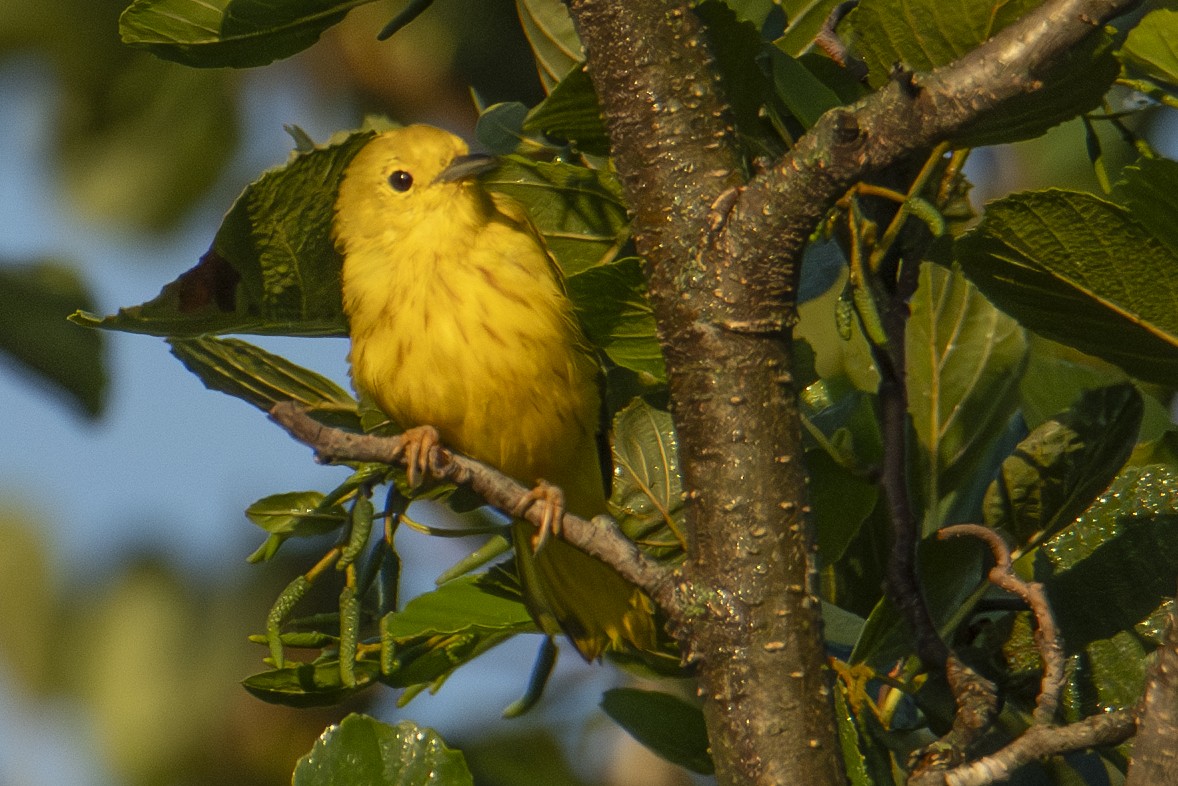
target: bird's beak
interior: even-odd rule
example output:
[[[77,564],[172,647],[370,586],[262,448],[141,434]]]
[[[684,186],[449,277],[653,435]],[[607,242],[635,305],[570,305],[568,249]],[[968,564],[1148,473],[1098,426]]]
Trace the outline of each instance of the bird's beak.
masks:
[[[498,158],[487,154],[469,154],[456,157],[436,178],[434,182],[456,182],[480,174],[496,167],[499,163]]]

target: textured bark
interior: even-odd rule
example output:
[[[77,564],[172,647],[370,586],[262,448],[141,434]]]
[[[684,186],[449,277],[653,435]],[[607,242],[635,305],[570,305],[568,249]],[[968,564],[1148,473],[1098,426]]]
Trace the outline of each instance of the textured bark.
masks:
[[[1172,611],[1166,638],[1155,654],[1156,660],[1148,675],[1145,695],[1140,707],[1140,721],[1133,749],[1133,759],[1124,786],[1152,786],[1156,784],[1178,783],[1178,669],[1178,611]]]
[[[695,661],[720,784],[844,783],[826,672],[814,575],[798,410],[791,372],[790,342],[801,253],[813,228],[851,184],[930,148],[1008,98],[1037,89],[1036,72],[1136,0],[1052,0],[963,59],[906,85],[893,84],[853,106],[829,112],[778,162],[757,178],[745,178],[730,117],[699,22],[684,0],[569,0],[611,140],[613,159],[632,209],[637,247],[646,261],[651,298],[667,363],[687,499],[688,556],[682,589],[692,615],[679,631],[688,656]]]

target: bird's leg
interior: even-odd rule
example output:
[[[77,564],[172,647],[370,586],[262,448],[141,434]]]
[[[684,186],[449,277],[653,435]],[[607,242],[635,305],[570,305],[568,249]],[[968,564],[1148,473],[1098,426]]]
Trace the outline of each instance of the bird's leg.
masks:
[[[522,517],[531,506],[539,502],[543,505],[542,519],[537,532],[533,539],[533,548],[536,552],[543,547],[551,535],[560,536],[565,512],[565,504],[564,493],[562,489],[540,478],[534,488],[526,494],[512,512],[516,517]]]
[[[430,473],[432,451],[440,445],[440,435],[434,427],[426,425],[414,427],[406,430],[400,436],[402,441],[399,453],[405,457],[406,463],[407,480],[411,488],[416,488]]]

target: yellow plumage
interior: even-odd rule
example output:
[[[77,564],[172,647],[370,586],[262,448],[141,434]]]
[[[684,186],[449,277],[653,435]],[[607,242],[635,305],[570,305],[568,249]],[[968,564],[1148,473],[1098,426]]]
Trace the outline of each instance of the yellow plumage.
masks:
[[[598,366],[582,335],[558,272],[519,206],[489,192],[462,171],[467,145],[447,132],[429,126],[412,126],[383,133],[363,147],[348,167],[339,191],[333,234],[343,258],[343,305],[350,324],[352,379],[358,390],[367,393],[401,428],[434,425],[445,445],[492,465],[525,484],[543,478],[564,490],[568,510],[586,518],[605,510],[595,435],[599,416]],[[554,634],[556,621],[587,659],[625,641],[641,648],[653,647],[654,633],[649,600],[607,566],[556,538],[532,555],[524,524],[517,524],[517,551],[528,607],[544,629]]]

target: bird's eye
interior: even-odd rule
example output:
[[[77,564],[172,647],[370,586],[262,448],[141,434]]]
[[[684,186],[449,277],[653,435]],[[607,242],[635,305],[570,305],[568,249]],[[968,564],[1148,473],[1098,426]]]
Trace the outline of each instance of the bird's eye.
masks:
[[[390,174],[388,178],[389,185],[396,191],[403,192],[409,190],[413,183],[413,177],[409,172],[402,170],[398,170]]]

